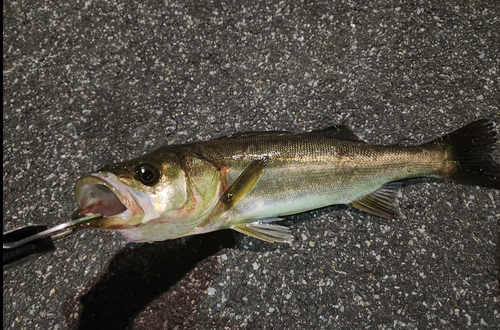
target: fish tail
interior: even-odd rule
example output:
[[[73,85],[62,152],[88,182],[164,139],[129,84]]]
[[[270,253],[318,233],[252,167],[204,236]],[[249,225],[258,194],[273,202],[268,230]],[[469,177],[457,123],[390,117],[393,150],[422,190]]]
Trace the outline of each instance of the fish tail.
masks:
[[[500,189],[500,165],[493,160],[492,153],[497,143],[497,134],[493,129],[493,123],[486,119],[480,119],[469,124],[453,132],[426,144],[427,145],[439,145],[444,148],[447,154],[448,166],[446,166],[442,174],[444,178],[458,182]]]

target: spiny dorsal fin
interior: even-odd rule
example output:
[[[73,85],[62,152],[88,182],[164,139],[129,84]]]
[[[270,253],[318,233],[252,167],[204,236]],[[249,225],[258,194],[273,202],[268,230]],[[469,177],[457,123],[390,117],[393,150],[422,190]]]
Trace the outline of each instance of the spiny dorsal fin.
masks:
[[[361,142],[366,143],[366,142],[362,140],[348,127],[344,125],[335,125],[337,126],[333,126],[318,130],[315,130],[310,133],[316,133],[331,137],[338,139],[352,141],[357,142]]]
[[[378,190],[350,204],[354,207],[378,216],[391,219],[404,217],[399,208],[397,200],[401,187],[401,183],[397,182],[393,182],[384,185]]]
[[[247,194],[251,191],[260,178],[264,170],[264,168],[268,160],[268,157],[263,157],[265,158],[258,159],[252,162],[240,175],[237,179],[226,191],[221,197],[220,200],[224,205],[226,210],[230,209],[233,206]]]
[[[257,222],[255,223],[240,224],[233,227],[232,229],[255,238],[269,242],[277,242],[281,243],[292,242],[294,239],[294,237],[291,233],[291,229],[287,227],[279,225],[266,223]]]

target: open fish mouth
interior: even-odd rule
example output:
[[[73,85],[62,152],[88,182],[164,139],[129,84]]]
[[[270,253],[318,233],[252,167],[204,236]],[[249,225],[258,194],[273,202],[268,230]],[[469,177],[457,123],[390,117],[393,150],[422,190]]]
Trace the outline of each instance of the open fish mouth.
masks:
[[[104,218],[99,218],[89,223],[89,227],[96,227],[110,229],[124,228],[136,225],[143,219],[145,212],[139,201],[144,199],[144,194],[126,185],[117,178],[114,174],[107,172],[100,172],[82,178],[77,181],[75,187],[76,198],[79,209],[73,213],[73,218],[78,218],[95,214],[102,214]]]

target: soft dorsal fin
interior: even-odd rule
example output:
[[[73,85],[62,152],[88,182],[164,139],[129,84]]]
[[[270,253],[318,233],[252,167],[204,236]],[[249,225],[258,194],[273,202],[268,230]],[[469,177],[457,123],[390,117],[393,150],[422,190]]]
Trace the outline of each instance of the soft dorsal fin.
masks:
[[[397,200],[401,187],[401,183],[396,182],[386,184],[376,191],[356,201],[351,203],[352,206],[375,215],[382,217],[391,219],[404,217],[399,208]]]
[[[352,141],[357,142],[361,142],[366,143],[366,142],[362,140],[348,127],[344,125],[336,125],[334,126],[328,127],[323,129],[317,130],[312,131],[311,133],[316,133],[331,137],[338,139]]]

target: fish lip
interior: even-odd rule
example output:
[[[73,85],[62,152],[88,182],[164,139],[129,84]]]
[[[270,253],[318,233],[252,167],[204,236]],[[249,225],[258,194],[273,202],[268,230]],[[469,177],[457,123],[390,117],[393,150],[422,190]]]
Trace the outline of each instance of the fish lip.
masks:
[[[95,213],[103,213],[104,217],[121,217],[125,222],[136,216],[144,216],[145,212],[141,206],[134,197],[126,185],[117,178],[114,174],[107,172],[100,172],[98,173],[93,173],[78,180],[75,185],[76,198],[78,206],[78,210],[74,212],[74,217],[80,217],[86,215],[94,214],[92,211],[92,205],[99,205],[99,202],[104,203],[103,212],[101,212],[100,206],[95,206],[94,210],[100,211]],[[92,197],[91,194],[96,194],[102,197]],[[116,211],[106,214],[109,209]],[[104,186],[107,190],[99,187]],[[111,192],[115,196],[110,196]],[[121,206],[116,204],[121,202]],[[83,211],[87,208],[87,212]]]

